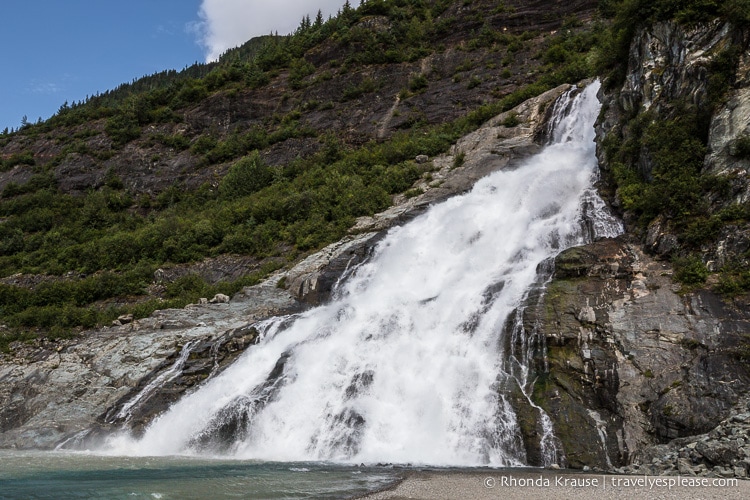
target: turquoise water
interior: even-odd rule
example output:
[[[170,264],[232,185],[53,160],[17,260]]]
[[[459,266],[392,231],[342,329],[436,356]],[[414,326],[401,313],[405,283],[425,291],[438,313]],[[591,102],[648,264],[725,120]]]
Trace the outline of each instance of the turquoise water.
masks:
[[[232,460],[213,460],[179,457],[117,457],[55,452],[19,452],[0,450],[0,499],[208,499],[231,498],[266,499],[334,499],[348,498],[384,487],[398,479],[400,472],[387,468],[346,466],[316,463],[275,463]]]

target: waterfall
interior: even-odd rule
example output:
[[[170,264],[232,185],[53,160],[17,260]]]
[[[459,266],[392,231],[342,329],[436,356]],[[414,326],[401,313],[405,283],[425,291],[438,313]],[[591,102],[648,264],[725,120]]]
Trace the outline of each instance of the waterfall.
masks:
[[[123,405],[117,414],[104,420],[111,421],[121,420],[128,423],[132,419],[133,412],[142,402],[146,400],[155,392],[162,387],[176,378],[181,374],[183,367],[189,356],[198,341],[194,340],[185,344],[176,361],[166,370],[153,380],[137,394]]]
[[[515,412],[505,393],[521,374],[528,375],[528,356],[507,352],[506,323],[518,312],[532,286],[539,283],[539,268],[562,250],[600,236],[613,236],[622,229],[608,214],[592,186],[597,174],[593,125],[599,110],[596,82],[582,91],[575,89],[558,101],[552,126],[552,143],[516,169],[500,171],[478,181],[472,191],[437,205],[404,226],[393,228],[375,249],[371,259],[351,270],[351,275],[338,285],[333,301],[295,316],[264,323],[261,342],[246,351],[235,363],[154,421],[139,440],[123,435],[109,437],[106,447],[109,453],[141,455],[210,454],[279,461],[326,460],[348,462],[512,466],[525,464],[526,456]],[[544,427],[548,455],[553,431],[547,414]]]

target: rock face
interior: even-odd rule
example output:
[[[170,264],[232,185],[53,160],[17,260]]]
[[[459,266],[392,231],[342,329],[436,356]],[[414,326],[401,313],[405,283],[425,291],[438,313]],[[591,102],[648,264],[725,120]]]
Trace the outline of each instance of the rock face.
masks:
[[[133,412],[133,425],[138,426],[179,396],[184,390],[207,376],[205,363],[212,368],[230,360],[254,339],[248,326],[260,319],[297,310],[299,305],[287,294],[273,286],[251,288],[237,295],[231,303],[194,306],[181,310],[158,311],[150,317],[124,325],[89,333],[79,340],[70,340],[17,349],[14,359],[0,359],[0,447],[27,448],[51,448],[85,429],[119,422],[115,416],[123,404],[137,396],[146,385],[172,366],[176,358],[188,343],[200,343],[192,350],[196,354],[165,388],[167,395],[155,393]],[[217,345],[216,349],[200,349],[205,345]]]
[[[709,57],[725,47],[731,34],[731,26],[727,23],[716,23],[689,30],[673,22],[664,22],[656,24],[648,30],[642,30],[633,40],[629,56],[629,71],[625,82],[620,92],[620,101],[624,110],[629,112],[654,108],[658,111],[662,107],[676,100],[684,99],[697,105],[707,98],[708,68]]]
[[[707,151],[703,163],[703,173],[716,175],[726,184],[727,194],[714,195],[710,200],[710,215],[733,204],[746,202],[750,197],[750,183],[747,176],[750,160],[738,154],[737,145],[741,139],[750,137],[750,56],[747,51],[750,41],[747,31],[719,20],[689,28],[674,22],[660,22],[636,34],[631,45],[626,79],[621,88],[600,94],[604,111],[597,126],[597,142],[602,146],[609,135],[620,136],[624,142],[640,143],[636,125],[630,118],[649,112],[649,121],[673,120],[683,107],[701,110],[697,119],[702,120],[701,113],[711,113],[706,119]],[[718,270],[729,260],[744,262],[744,253],[750,249],[750,236],[747,229],[727,223],[714,243],[703,245],[704,262],[710,270]],[[651,222],[644,240],[650,252],[667,257],[679,251],[679,241],[661,215]],[[647,147],[640,145],[638,149],[637,167],[644,179],[652,179],[653,162]],[[604,174],[610,173],[604,146],[597,151]],[[619,193],[611,193],[610,200],[615,207],[622,205]],[[736,69],[727,67],[735,50],[739,53]],[[726,91],[717,91],[717,79],[727,79]],[[626,223],[630,223],[630,230],[640,232],[626,214]],[[603,188],[608,188],[605,174]]]
[[[535,401],[550,414],[571,466],[609,467],[638,460],[639,451],[652,444],[708,431],[725,418],[750,381],[750,372],[743,356],[748,344],[744,334],[750,326],[750,315],[744,304],[729,306],[709,292],[678,295],[669,266],[648,256],[639,245],[625,239],[601,241],[564,252],[557,257],[555,275],[538,305],[526,309],[525,319],[530,329],[533,324],[544,348],[537,355],[537,370],[541,373],[534,388]]]
[[[234,297],[218,296],[183,309],[158,311],[148,318],[134,321],[130,318],[118,319],[119,325],[84,334],[78,339],[54,342],[39,341],[36,346],[16,345],[11,355],[0,355],[0,447],[49,449],[62,444],[84,443],[110,430],[124,426],[137,432],[182,395],[219,372],[258,340],[259,333],[254,325],[271,316],[288,314],[327,300],[335,292],[337,283],[370,255],[373,247],[389,228],[414,216],[436,201],[469,189],[478,178],[504,167],[539,148],[534,141],[545,122],[545,112],[551,102],[570,87],[565,85],[526,102],[510,112],[516,114],[521,125],[511,128],[500,125],[508,113],[502,114],[460,141],[452,153],[432,159],[433,182],[421,181],[422,195],[397,200],[397,204],[386,212],[359,220],[349,236],[308,257],[290,269],[278,272],[260,285],[246,288]],[[169,271],[160,270],[154,278],[156,282],[166,278]],[[460,153],[464,160],[459,164],[454,157]]]

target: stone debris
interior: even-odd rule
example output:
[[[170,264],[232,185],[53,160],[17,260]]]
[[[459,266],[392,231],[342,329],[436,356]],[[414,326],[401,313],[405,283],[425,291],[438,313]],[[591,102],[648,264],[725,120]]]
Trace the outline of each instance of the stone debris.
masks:
[[[117,319],[121,325],[132,323],[134,318],[132,314],[126,314],[119,316]]]
[[[731,415],[709,432],[704,434],[676,439],[665,445],[656,445],[640,451],[632,464],[611,470],[622,474],[677,475],[734,478],[746,479],[750,471],[750,396],[745,395],[734,408]]]

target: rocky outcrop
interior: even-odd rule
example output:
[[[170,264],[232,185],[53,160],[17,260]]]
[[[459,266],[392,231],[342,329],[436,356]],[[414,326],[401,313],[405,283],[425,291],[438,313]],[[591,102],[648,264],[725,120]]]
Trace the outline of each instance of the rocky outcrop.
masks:
[[[612,192],[614,188],[605,143],[616,137],[637,157],[632,162],[643,179],[652,180],[654,165],[651,153],[641,140],[644,126],[661,121],[673,120],[689,109],[700,140],[707,140],[702,174],[717,175],[724,187],[708,196],[708,216],[749,199],[750,187],[747,176],[750,160],[737,154],[737,145],[742,138],[750,137],[750,58],[747,51],[749,40],[747,32],[728,21],[716,21],[688,26],[672,22],[661,22],[636,33],[630,48],[627,74],[621,88],[600,94],[604,111],[597,125],[598,156],[604,173],[602,186],[613,206],[622,209],[622,200],[619,192]],[[716,238],[702,244],[703,261],[713,272],[731,261],[745,263],[744,253],[750,248],[748,229],[725,221]],[[652,220],[648,228],[641,228],[631,213],[625,212],[624,217],[630,231],[640,235],[650,252],[666,257],[679,254],[683,246],[669,220],[661,215]]]
[[[615,469],[619,473],[658,475],[671,475],[748,478],[750,470],[750,400],[744,396],[732,409],[731,416],[722,421],[708,433],[673,440],[669,444],[652,446],[641,450],[633,464]]]
[[[619,93],[619,103],[626,112],[635,112],[652,109],[658,112],[677,100],[685,100],[699,106],[706,100],[709,71],[708,66],[712,58],[731,42],[732,31],[729,23],[716,21],[708,25],[703,25],[690,29],[673,22],[658,23],[649,29],[640,31],[632,42],[629,58],[629,70],[624,84]]]
[[[80,338],[53,342],[39,341],[34,346],[16,345],[11,356],[0,357],[0,448],[51,448],[88,429],[121,423],[124,417],[116,417],[123,405],[137,397],[148,384],[170,369],[188,344],[192,344],[191,356],[173,378],[164,377],[162,386],[138,402],[128,416],[129,424],[137,428],[164,409],[189,387],[205,379],[211,371],[218,370],[255,340],[251,325],[261,319],[298,310],[298,305],[288,293],[271,286],[259,286],[240,293],[228,304],[195,305],[181,310],[159,310],[150,317],[119,326],[90,332]]]
[[[557,258],[555,276],[538,305],[526,310],[526,322],[543,340],[544,349],[537,354],[538,378],[534,387],[534,399],[550,415],[571,467],[596,466],[601,468],[629,463],[637,459],[639,451],[653,444],[709,431],[727,416],[750,382],[750,365],[746,360],[747,339],[744,334],[750,327],[750,315],[745,304],[728,305],[708,291],[682,294],[672,280],[670,266],[648,256],[639,245],[625,238],[598,242],[564,252]]]

